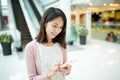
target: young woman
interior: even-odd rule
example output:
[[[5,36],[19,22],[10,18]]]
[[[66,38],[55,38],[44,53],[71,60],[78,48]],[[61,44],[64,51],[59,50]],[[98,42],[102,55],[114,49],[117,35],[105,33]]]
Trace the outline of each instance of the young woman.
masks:
[[[71,70],[71,65],[70,65],[66,63],[67,61],[66,43],[65,41],[66,31],[66,22],[67,24],[65,13],[64,15],[63,11],[57,8],[52,8],[54,7],[50,8],[44,13],[44,14],[41,20],[40,29],[40,31],[36,38],[37,39],[35,39],[27,44],[25,48],[26,57],[26,61],[27,67],[29,78],[31,80],[65,80],[65,75],[69,74]]]

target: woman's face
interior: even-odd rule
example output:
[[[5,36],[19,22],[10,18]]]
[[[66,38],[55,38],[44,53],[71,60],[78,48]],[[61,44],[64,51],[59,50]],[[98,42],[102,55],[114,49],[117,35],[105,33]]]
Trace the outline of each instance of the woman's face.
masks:
[[[46,24],[45,28],[46,26],[46,29],[47,39],[50,40],[48,39],[53,39],[54,38],[62,31],[64,23],[62,17],[58,17],[54,19],[55,20],[50,21],[47,23]]]

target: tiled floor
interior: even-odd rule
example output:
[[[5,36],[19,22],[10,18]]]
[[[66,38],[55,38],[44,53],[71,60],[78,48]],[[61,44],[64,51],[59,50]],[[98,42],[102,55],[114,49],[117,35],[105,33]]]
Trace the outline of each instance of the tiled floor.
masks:
[[[90,40],[92,41],[86,44],[88,45],[80,45],[76,43],[75,46],[68,46],[68,56],[69,60],[74,59],[77,61],[72,64],[72,69],[71,74],[66,77],[67,79],[68,80],[120,80],[120,48],[120,44],[115,44],[103,41],[95,40]],[[28,80],[27,75],[25,64],[24,55],[23,51],[22,53],[18,53],[14,50],[13,49],[13,54],[10,56],[4,56],[3,57],[2,52],[0,49],[0,80]]]

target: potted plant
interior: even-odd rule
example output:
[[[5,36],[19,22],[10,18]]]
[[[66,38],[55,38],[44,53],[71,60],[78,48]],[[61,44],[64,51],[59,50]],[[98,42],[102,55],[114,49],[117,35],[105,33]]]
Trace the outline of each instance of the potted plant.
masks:
[[[88,33],[88,31],[85,26],[80,26],[78,32],[79,30],[78,34],[79,32],[80,40],[80,44],[84,44],[82,45],[86,44],[86,36]]]
[[[0,33],[0,42],[2,46],[3,50],[3,55],[10,55],[11,53],[11,43],[13,42],[13,38],[12,35],[6,32],[2,33]]]

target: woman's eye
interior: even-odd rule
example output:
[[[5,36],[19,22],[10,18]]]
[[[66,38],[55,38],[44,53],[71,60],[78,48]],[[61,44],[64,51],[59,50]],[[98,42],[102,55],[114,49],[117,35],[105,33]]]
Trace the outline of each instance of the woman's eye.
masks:
[[[53,27],[58,27],[54,25],[53,25]]]

